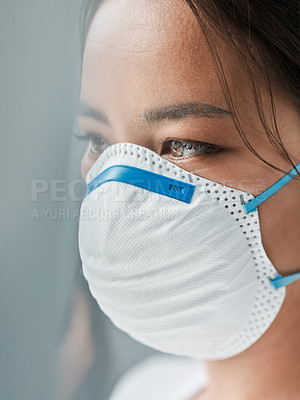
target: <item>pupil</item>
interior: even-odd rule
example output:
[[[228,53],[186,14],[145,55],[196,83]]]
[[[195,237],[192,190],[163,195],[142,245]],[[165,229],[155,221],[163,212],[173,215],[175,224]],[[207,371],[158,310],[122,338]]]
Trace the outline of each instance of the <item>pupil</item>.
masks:
[[[174,156],[181,156],[183,155],[184,147],[186,147],[182,144],[184,143],[173,141],[172,142],[172,150],[174,154]]]

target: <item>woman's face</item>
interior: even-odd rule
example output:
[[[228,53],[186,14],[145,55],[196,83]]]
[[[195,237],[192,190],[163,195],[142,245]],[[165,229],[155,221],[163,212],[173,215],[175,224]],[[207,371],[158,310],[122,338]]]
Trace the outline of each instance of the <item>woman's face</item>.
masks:
[[[82,175],[85,176],[105,147],[118,142],[132,142],[149,148],[168,160],[193,173],[223,184],[250,192],[255,195],[259,194],[283,175],[269,167],[249,151],[237,132],[225,100],[208,47],[196,18],[188,6],[182,0],[105,0],[97,11],[88,35],[83,62],[80,115],[79,120],[81,130],[92,138],[82,160]],[[271,145],[259,120],[245,69],[221,40],[216,38],[214,43],[217,47],[241,125],[249,141],[262,158],[282,169],[291,170],[290,166]],[[280,226],[283,231],[289,229],[294,222],[295,215],[287,216],[286,203],[293,207],[293,199],[299,196],[299,182],[292,182],[261,206],[260,214],[264,244],[273,263],[280,263],[280,252],[284,251],[284,244],[274,233],[274,228]],[[287,149],[296,157],[300,158],[299,118],[286,97],[275,91],[278,126]],[[171,141],[186,142],[185,148],[174,145]],[[262,92],[267,111],[267,99],[262,85]],[[278,215],[270,218],[275,209]],[[194,142],[201,142],[197,149]]]

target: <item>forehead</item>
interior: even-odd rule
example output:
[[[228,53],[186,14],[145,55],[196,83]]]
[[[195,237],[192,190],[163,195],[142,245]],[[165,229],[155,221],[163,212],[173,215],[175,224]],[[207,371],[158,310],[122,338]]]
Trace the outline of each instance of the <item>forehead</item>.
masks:
[[[126,43],[126,49],[135,52],[137,48],[140,51],[159,51],[158,46],[160,48],[172,45],[172,49],[176,47],[176,43],[197,38],[197,31],[201,31],[194,15],[186,3],[182,0],[154,0],[150,1],[146,0],[104,0],[96,13],[90,28],[88,38],[88,44],[92,46],[107,45],[107,39],[111,39],[109,45],[118,48],[122,48]]]
[[[183,0],[105,0],[100,6],[91,25],[87,39],[83,62],[82,86],[81,97],[93,105],[102,107],[110,102],[116,106],[118,101],[127,101],[127,105],[146,102],[150,106],[175,101],[193,101],[201,97],[201,101],[224,104],[222,91],[216,75],[214,64],[201,28],[190,8]],[[239,69],[232,57],[229,56],[225,45],[219,40],[218,47],[227,76],[236,75]]]

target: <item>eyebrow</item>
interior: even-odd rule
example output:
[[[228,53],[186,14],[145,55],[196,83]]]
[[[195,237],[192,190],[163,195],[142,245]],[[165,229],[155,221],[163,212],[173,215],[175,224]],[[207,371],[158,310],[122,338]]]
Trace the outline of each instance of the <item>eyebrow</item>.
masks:
[[[108,119],[103,112],[94,108],[90,106],[84,102],[80,100],[77,106],[77,111],[78,115],[82,116],[89,117],[95,120],[103,123],[107,125],[110,125]]]
[[[181,119],[192,116],[192,117],[213,118],[217,118],[232,115],[230,111],[211,105],[203,103],[184,103],[182,104],[173,105],[150,110],[144,112],[144,118],[148,123],[152,123],[159,122],[163,120],[174,120]]]
[[[195,103],[186,103],[178,104],[147,110],[145,110],[141,118],[149,124],[160,122],[164,120],[176,120],[188,117],[215,118],[230,116],[233,114],[229,111],[216,106],[204,103]],[[78,102],[78,114],[82,116],[90,117],[109,126],[109,120],[102,111],[93,108],[82,101]]]

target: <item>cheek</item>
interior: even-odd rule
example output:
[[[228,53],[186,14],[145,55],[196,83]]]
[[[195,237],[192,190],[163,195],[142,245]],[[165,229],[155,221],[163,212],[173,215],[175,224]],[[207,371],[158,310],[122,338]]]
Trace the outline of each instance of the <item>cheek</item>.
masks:
[[[81,174],[83,179],[85,180],[88,172],[93,165],[96,160],[96,158],[94,159],[90,157],[88,149],[87,149],[82,159],[81,164]]]

